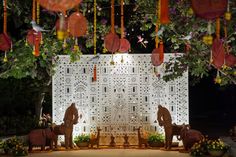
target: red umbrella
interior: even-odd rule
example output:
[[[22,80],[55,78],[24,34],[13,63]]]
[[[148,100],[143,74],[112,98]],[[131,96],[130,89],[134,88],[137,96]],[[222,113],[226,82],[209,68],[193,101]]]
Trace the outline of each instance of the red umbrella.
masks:
[[[191,0],[192,2],[192,7],[197,16],[198,16],[207,20],[211,20],[216,18],[219,17],[224,14],[227,8],[228,0]]]

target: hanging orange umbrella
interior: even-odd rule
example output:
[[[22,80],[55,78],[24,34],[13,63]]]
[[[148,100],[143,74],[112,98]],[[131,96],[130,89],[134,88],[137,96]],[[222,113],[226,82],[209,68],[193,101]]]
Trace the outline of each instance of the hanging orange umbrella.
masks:
[[[85,35],[87,31],[87,20],[82,14],[78,12],[73,12],[75,13],[71,14],[68,20],[68,27],[69,31],[72,36],[77,37]]]
[[[224,14],[227,8],[228,0],[191,0],[192,2],[192,7],[197,16],[201,17],[202,18],[207,20],[211,20],[221,16]]]
[[[40,5],[46,9],[49,10],[57,12],[61,12],[64,13],[68,10],[75,7],[76,6],[83,1],[81,0],[39,0]]]

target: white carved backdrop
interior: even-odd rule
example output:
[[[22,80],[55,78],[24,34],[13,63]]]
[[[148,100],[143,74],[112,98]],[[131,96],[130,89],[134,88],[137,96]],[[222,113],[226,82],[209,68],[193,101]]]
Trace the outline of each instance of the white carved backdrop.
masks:
[[[95,55],[82,55],[80,61],[73,63],[70,62],[69,56],[59,56],[58,64],[55,69],[55,74],[53,77],[53,121],[57,124],[63,123],[63,118],[66,108],[73,102],[75,102],[80,114],[82,117],[77,125],[74,126],[74,135],[77,135],[81,133],[88,133],[92,130],[95,130],[96,126],[100,126],[102,129],[101,133],[105,136],[112,134],[120,136],[126,133],[133,137],[136,133],[135,128],[142,125],[145,130],[150,131],[163,131],[163,129],[159,127],[157,120],[157,113],[158,105],[160,104],[168,108],[171,113],[173,121],[178,124],[187,123],[189,122],[188,102],[188,74],[186,71],[181,78],[166,83],[162,78],[164,74],[165,63],[158,67],[159,77],[155,75],[151,61],[151,54],[118,54],[113,56],[115,64],[111,66],[112,55],[100,55],[100,57],[96,63],[92,62],[91,59]],[[97,82],[92,82],[94,64],[97,64]],[[170,58],[175,58],[174,54],[165,54],[164,62],[168,62]],[[123,64],[121,61],[123,57]]]

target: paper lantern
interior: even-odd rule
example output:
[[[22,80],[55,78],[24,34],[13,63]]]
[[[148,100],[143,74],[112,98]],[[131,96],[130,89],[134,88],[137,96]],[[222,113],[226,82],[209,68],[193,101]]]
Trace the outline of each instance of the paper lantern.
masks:
[[[31,45],[35,45],[36,43],[40,43],[42,39],[42,33],[41,32],[37,32],[32,29],[28,31],[27,35],[26,39],[27,37],[27,42]]]
[[[127,39],[123,38],[121,38],[120,41],[120,46],[118,51],[124,53],[124,52],[128,52],[128,51],[130,48],[130,43]]]
[[[39,0],[40,5],[46,9],[52,11],[65,13],[68,10],[75,7],[76,6],[81,2],[83,1],[81,0]]]
[[[105,47],[108,51],[113,53],[119,50],[120,46],[120,40],[118,35],[114,33],[110,32],[111,33],[108,33],[105,37],[104,41]]]
[[[208,20],[212,20],[223,15],[225,12],[227,8],[228,0],[191,0],[192,2],[192,6],[193,10],[197,16],[201,17],[202,18]]]
[[[214,66],[218,69],[222,67],[224,64],[225,56],[225,52],[223,42],[219,39],[215,38],[217,39],[214,39],[212,47],[212,56],[213,62],[212,62]]]
[[[71,35],[75,37],[79,37],[85,35],[87,31],[87,20],[82,14],[78,12],[75,12],[69,16],[68,23],[68,28]]]
[[[154,66],[158,66],[162,64],[164,60],[164,46],[162,42],[160,42],[160,44],[159,48],[155,48],[152,52],[151,59],[152,63]]]
[[[226,66],[231,67],[232,67],[236,66],[236,56],[235,56],[231,54],[225,54],[225,62]]]
[[[12,42],[10,38],[6,33],[2,33],[1,35],[0,33],[0,50],[5,51],[11,50],[10,49],[12,44]]]

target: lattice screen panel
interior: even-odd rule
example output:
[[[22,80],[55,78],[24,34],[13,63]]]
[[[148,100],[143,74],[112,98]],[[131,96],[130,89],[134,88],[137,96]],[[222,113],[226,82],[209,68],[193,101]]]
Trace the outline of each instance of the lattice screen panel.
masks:
[[[82,117],[77,125],[74,126],[74,135],[77,135],[81,133],[88,133],[99,125],[102,129],[101,134],[108,137],[111,133],[120,138],[125,132],[130,136],[136,136],[137,131],[133,130],[139,126],[142,125],[145,130],[150,131],[158,131],[163,132],[163,129],[159,127],[157,120],[157,109],[159,104],[160,104],[168,108],[171,113],[173,121],[178,124],[187,123],[189,122],[188,102],[188,73],[186,72],[179,78],[174,81],[166,82],[160,78],[164,75],[165,63],[158,67],[159,77],[154,74],[153,65],[152,67],[150,54],[118,54],[113,57],[116,65],[111,65],[112,57],[111,55],[100,55],[100,58],[95,62],[90,60],[95,56],[91,55],[82,55],[80,61],[71,64],[69,56],[59,56],[58,64],[55,70],[55,74],[53,77],[53,121],[57,124],[63,123],[63,118],[66,108],[73,102],[75,102],[80,114]],[[97,67],[97,81],[93,83],[93,68],[96,63]],[[175,58],[174,54],[165,54],[165,62],[168,62],[170,58]],[[121,61],[123,57],[123,64]]]

